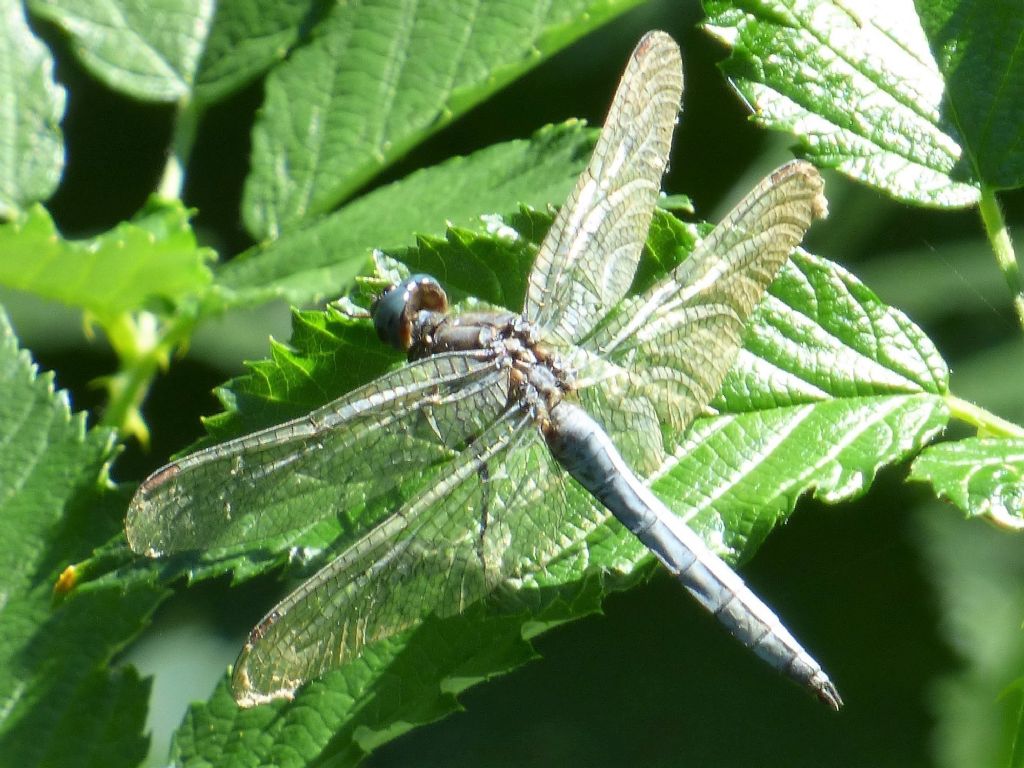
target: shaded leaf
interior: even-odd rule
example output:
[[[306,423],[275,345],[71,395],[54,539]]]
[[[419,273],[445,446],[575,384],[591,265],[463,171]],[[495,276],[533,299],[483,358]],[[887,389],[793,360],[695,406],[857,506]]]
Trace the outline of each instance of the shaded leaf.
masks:
[[[915,461],[911,468],[910,479],[931,484],[937,495],[950,501],[969,516],[985,516],[999,525],[1013,529],[1024,529],[1024,440],[1007,438],[971,438],[928,447]]]
[[[376,645],[371,653],[309,686],[299,700],[289,706],[279,702],[247,710],[239,709],[225,683],[220,685],[209,702],[192,706],[173,743],[172,756],[184,766],[214,764],[226,767],[248,765],[254,761],[281,766],[305,766],[323,761],[335,765],[354,765],[375,748],[420,724],[434,721],[458,709],[456,695],[466,687],[503,673],[536,657],[518,632],[522,617],[479,616],[447,622],[427,621],[413,632]]]
[[[964,176],[960,165],[963,152],[959,135],[950,132],[943,115],[944,81],[911,0],[898,0],[882,4],[867,0],[843,2],[780,0],[752,3],[705,0],[709,32],[732,49],[729,57],[721,66],[750,106],[759,125],[795,134],[808,158],[818,165],[837,169],[855,179],[878,188],[903,201],[931,206],[958,207],[977,203],[979,178],[972,174]]]
[[[254,129],[252,169],[244,190],[243,213],[248,229],[259,239],[273,239],[304,221],[330,210],[416,144],[570,42],[636,4],[639,0],[576,0],[553,4],[536,0],[512,0],[468,6],[456,0],[434,0],[401,6],[382,0],[370,0],[357,4],[334,4],[317,24],[310,40],[267,76],[265,103]]]
[[[955,177],[967,181],[978,179],[992,188],[1015,188],[1024,184],[1024,15],[1016,3],[997,0],[916,0],[915,4],[946,84],[943,120],[950,135],[957,137],[965,151]]]
[[[64,112],[66,91],[53,81],[53,62],[48,50],[32,33],[26,22],[22,3],[17,0],[4,0],[0,5],[0,111],[3,117],[0,121],[0,219],[11,218],[30,204],[48,198],[57,186],[64,164],[63,138],[59,124]]]
[[[411,272],[420,272],[433,275],[445,286],[451,301],[458,301],[471,295],[484,302],[498,307],[517,308],[522,306],[526,290],[526,275],[536,256],[536,245],[519,235],[515,225],[507,226],[499,216],[491,216],[485,222],[493,227],[493,232],[475,232],[471,229],[450,227],[443,239],[438,237],[419,237],[416,246],[396,254],[397,258],[408,266]]]
[[[272,66],[283,59],[300,37],[304,23],[325,3],[318,0],[237,0],[218,3],[198,68],[195,85],[195,100],[204,103],[212,103],[227,97],[261,75]]]
[[[446,225],[473,226],[481,214],[509,211],[521,203],[540,208],[563,201],[592,151],[595,133],[576,120],[562,125],[543,128],[528,140],[517,140],[501,144],[415,172],[403,179],[374,191],[315,223],[292,231],[267,246],[254,248],[224,266],[218,273],[217,284],[230,292],[230,303],[251,303],[282,295],[294,304],[304,304],[337,294],[364,268],[372,249],[393,250],[412,245],[415,232],[424,235],[444,233]]]

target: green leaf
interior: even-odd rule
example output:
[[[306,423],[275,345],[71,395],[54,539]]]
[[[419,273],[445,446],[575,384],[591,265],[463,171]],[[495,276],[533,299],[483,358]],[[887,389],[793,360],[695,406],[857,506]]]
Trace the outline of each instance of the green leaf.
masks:
[[[251,373],[232,380],[216,391],[227,411],[205,420],[209,431],[218,440],[270,425],[307,412],[337,396],[379,376],[403,358],[399,353],[380,342],[370,323],[350,318],[332,306],[324,311],[292,311],[292,337],[287,345],[271,342],[271,359],[250,363]]]
[[[317,24],[309,41],[267,76],[265,101],[254,129],[252,167],[244,192],[243,213],[248,229],[259,239],[274,239],[303,221],[328,211],[425,138],[567,44],[634,5],[639,0],[572,0],[555,4],[533,0],[512,0],[468,6],[458,0],[434,0],[408,5],[372,0],[357,4],[335,3]]]
[[[174,102],[190,95],[196,67],[203,47],[215,4],[204,0],[109,0],[102,2],[87,0],[30,0],[29,5],[33,13],[60,26],[72,38],[72,49],[85,67],[95,76],[114,90],[145,101]]]
[[[863,0],[839,4],[820,0],[804,3],[782,0],[749,3],[705,0],[709,32],[732,50],[722,67],[753,110],[755,120],[765,127],[791,133],[799,140],[802,151],[817,165],[833,168],[906,202],[939,207],[961,207],[978,202],[980,180],[974,172],[963,173],[961,138],[943,117],[945,84],[911,0],[900,0],[880,5]],[[973,87],[984,88],[990,80],[976,82]]]
[[[208,703],[192,706],[172,745],[172,759],[184,766],[210,764],[227,767],[259,763],[285,767],[315,764],[354,765],[378,746],[423,723],[434,721],[458,709],[456,694],[468,686],[507,671],[536,657],[519,633],[520,616],[479,616],[446,622],[426,621],[415,632],[375,646],[371,654],[311,685],[293,705],[278,703],[246,710],[239,709],[225,684],[220,685]]]
[[[64,164],[63,140],[59,124],[65,108],[65,90],[53,81],[53,62],[48,50],[34,36],[26,23],[22,4],[16,0],[1,0],[0,5],[0,79],[0,154],[0,220],[11,218],[31,203],[48,198],[57,186]]]
[[[996,438],[971,438],[929,447],[916,459],[911,468],[910,479],[931,484],[939,496],[949,500],[969,516],[984,516],[999,525],[1015,529],[1024,528],[1024,439]]]
[[[864,491],[879,468],[918,450],[945,422],[946,367],[924,335],[903,316],[838,267],[801,253],[773,285],[745,338],[746,346],[717,403],[721,415],[700,419],[656,477],[652,488],[730,560],[749,557],[775,524],[787,517],[800,494],[809,491],[830,502]],[[208,704],[193,708],[175,742],[174,758],[183,764],[243,765],[250,761],[297,766],[319,761],[346,766],[412,725],[432,720],[458,708],[453,694],[532,658],[527,640],[550,627],[594,612],[608,592],[629,587],[651,571],[652,559],[641,544],[612,519],[519,586],[507,585],[460,617],[426,621],[399,637],[371,646],[356,661],[301,689],[294,702],[238,711],[223,687]],[[242,409],[218,423],[228,435],[297,414],[341,394],[341,389],[399,362],[393,352],[361,365],[358,350],[371,344],[369,322],[346,319],[334,311],[296,314],[296,333],[289,348],[275,347],[273,359],[231,385],[225,401]],[[409,262],[438,264],[461,285],[483,285],[490,298],[516,296],[515,284],[495,283],[496,264],[521,262],[523,245],[491,218],[474,233],[461,229],[404,253]],[[206,553],[191,572],[197,579],[236,564],[246,576],[301,553],[312,557],[295,570],[304,576],[345,543],[332,538],[361,529],[358,519],[313,527],[268,553]],[[659,211],[653,242],[666,251],[692,245],[692,232]],[[543,234],[542,213],[522,212],[514,217],[533,240]],[[663,252],[649,258],[651,276],[672,265],[684,254]]]
[[[133,221],[120,224],[111,231],[87,240],[71,241],[62,239],[45,209],[37,205],[16,220],[0,227],[0,284],[87,310],[103,320],[108,320],[124,312],[143,308],[149,300],[157,298],[173,303],[186,296],[202,292],[212,279],[207,263],[214,252],[198,246],[189,222],[189,212],[177,201],[165,203],[150,203]]]
[[[843,269],[798,251],[772,285],[744,334],[744,346],[715,403],[722,417],[697,421],[651,488],[731,561],[749,558],[772,528],[789,516],[799,495],[809,493],[831,504],[864,493],[882,466],[899,462],[921,450],[949,419],[943,396],[949,383],[947,367],[927,337],[900,312],[883,304],[876,295]]]
[[[285,58],[292,46],[299,40],[303,23],[322,4],[315,0],[282,2],[278,0],[236,0],[232,2],[217,4],[216,11],[198,67],[195,85],[195,100],[204,103],[212,103],[225,98],[261,75],[272,66]]]
[[[0,313],[0,538],[0,592],[3,596],[3,630],[0,634],[0,751],[6,765],[133,766],[145,755],[147,739],[142,734],[149,688],[132,670],[111,670],[110,661],[140,629],[166,590],[151,584],[94,583],[77,589],[54,608],[53,594],[58,575],[64,571],[63,584],[70,587],[72,571],[64,568],[120,529],[124,501],[104,482],[106,466],[114,454],[113,434],[104,428],[86,431],[84,415],[70,412],[65,394],[53,392],[52,375],[38,376],[26,353],[19,351],[5,315]]]
[[[481,214],[512,211],[521,203],[540,208],[563,201],[589,158],[596,135],[576,120],[562,125],[542,128],[529,139],[506,142],[414,172],[402,180],[373,191],[313,224],[292,231],[265,247],[256,247],[219,270],[217,284],[231,293],[232,303],[253,303],[282,295],[293,304],[307,304],[338,293],[364,268],[372,249],[395,250],[413,244],[413,233],[427,235],[444,233],[447,222],[461,226],[473,226]]]
[[[419,237],[416,246],[396,254],[396,258],[406,264],[412,272],[420,272],[432,275],[440,280],[452,301],[458,301],[471,295],[493,306],[518,308],[522,306],[527,287],[526,276],[536,256],[536,245],[525,238],[519,236],[514,217],[507,226],[499,216],[488,217],[485,223],[494,225],[495,232],[475,232],[469,229],[450,227],[444,237]]]
[[[277,766],[303,766],[312,764],[355,765],[376,748],[419,725],[432,722],[459,710],[458,694],[472,686],[498,677],[538,657],[528,639],[560,624],[599,611],[603,589],[601,576],[591,575],[554,588],[549,587],[530,595],[499,592],[486,601],[469,607],[463,614],[443,620],[429,618],[406,632],[372,646],[355,661],[306,686],[292,704],[279,701],[249,709],[238,708],[225,679],[206,703],[193,705],[173,740],[171,759],[182,766],[196,765],[243,766],[256,761]],[[628,576],[619,578],[619,589],[637,580]]]
[[[994,0],[917,0],[915,4],[946,84],[943,118],[950,135],[957,137],[965,151],[956,177],[966,180],[978,179],[992,188],[1015,188],[1024,184],[1024,148],[1021,141],[1024,111],[1024,17],[1018,4]]]

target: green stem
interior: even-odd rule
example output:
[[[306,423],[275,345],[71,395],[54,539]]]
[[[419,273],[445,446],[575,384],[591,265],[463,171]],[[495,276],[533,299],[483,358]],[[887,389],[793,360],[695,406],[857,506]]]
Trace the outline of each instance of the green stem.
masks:
[[[952,416],[975,427],[981,436],[1024,438],[1024,427],[1001,418],[981,407],[952,395],[947,395],[945,399]]]
[[[1008,232],[1003,214],[993,189],[984,184],[981,189],[979,208],[988,238],[991,244],[999,266],[1013,298],[1013,305],[1022,329],[1024,329],[1024,287],[1021,282],[1020,271],[1015,255],[1013,245]]]
[[[100,421],[103,425],[115,427],[124,435],[133,435],[144,443],[148,442],[148,430],[141,415],[141,407],[155,377],[164,369],[175,350],[187,341],[197,321],[197,313],[179,308],[177,314],[161,326],[158,318],[147,312],[122,315],[104,324],[112,345],[120,361],[120,371],[104,380],[110,399]],[[172,148],[157,188],[157,195],[168,200],[180,199],[185,177],[185,168],[193,147],[201,111],[190,98],[180,101],[172,143]]]
[[[179,105],[172,142],[172,149],[169,155],[157,189],[158,195],[166,199],[180,199],[184,183],[185,171],[193,146],[201,113],[192,100],[186,98]]]
[[[121,370],[104,380],[110,397],[100,421],[103,425],[117,428],[124,435],[133,435],[145,445],[148,441],[148,430],[141,415],[141,406],[156,376],[166,368],[171,355],[190,337],[197,318],[193,313],[180,314],[162,328],[149,330],[144,326],[151,322],[155,324],[157,320],[147,312],[136,315],[125,315],[117,321],[106,326],[111,343],[121,362]]]

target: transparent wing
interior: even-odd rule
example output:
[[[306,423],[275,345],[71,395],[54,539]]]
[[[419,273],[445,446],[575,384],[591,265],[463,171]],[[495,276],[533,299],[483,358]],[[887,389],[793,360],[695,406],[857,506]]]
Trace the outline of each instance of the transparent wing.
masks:
[[[130,504],[125,525],[131,549],[154,556],[172,552],[242,546],[308,528],[325,517],[371,507],[393,509],[418,484],[426,483],[507,408],[508,374],[499,371],[481,354],[457,352],[429,357],[386,375],[301,418],[200,451],[161,468],[141,484]]]
[[[279,603],[253,631],[234,668],[233,692],[241,706],[255,705],[274,698],[290,698],[299,685],[357,657],[366,645],[404,630],[428,615],[449,616],[460,612],[505,580],[522,577],[546,564],[576,537],[589,531],[608,514],[589,500],[580,505],[581,489],[569,487],[563,472],[552,472],[552,461],[526,407],[508,412],[459,454],[436,485],[426,488]],[[573,515],[573,525],[565,525],[565,516]]]
[[[670,150],[672,133],[680,105],[682,86],[681,56],[677,44],[664,32],[649,32],[637,45],[620,82],[590,163],[580,176],[572,193],[559,211],[540,248],[529,281],[524,311],[525,318],[547,329],[553,340],[568,343],[579,339],[623,297],[631,284],[653,213]]]
[[[698,246],[687,260],[644,294],[625,301],[613,317],[581,345],[610,364],[589,382],[585,371],[580,386],[598,385],[609,399],[643,397],[657,409],[660,419],[679,431],[689,425],[720,388],[740,346],[743,327],[765,291],[814,220],[827,214],[822,178],[811,164],[798,160],[782,166],[758,184]],[[618,378],[607,371],[618,371]]]

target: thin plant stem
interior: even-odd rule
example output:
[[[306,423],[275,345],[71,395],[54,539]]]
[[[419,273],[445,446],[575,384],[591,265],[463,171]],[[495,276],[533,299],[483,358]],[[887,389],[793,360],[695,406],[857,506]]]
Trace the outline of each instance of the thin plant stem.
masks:
[[[979,208],[988,238],[991,244],[998,264],[1013,298],[1012,302],[1020,325],[1024,330],[1024,287],[1021,283],[1020,270],[1002,211],[993,189],[982,185]]]

